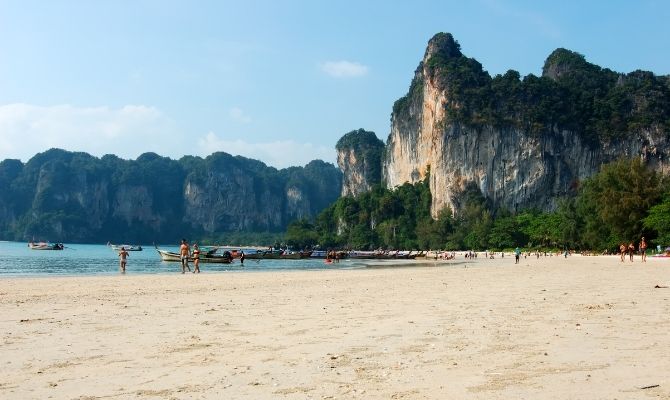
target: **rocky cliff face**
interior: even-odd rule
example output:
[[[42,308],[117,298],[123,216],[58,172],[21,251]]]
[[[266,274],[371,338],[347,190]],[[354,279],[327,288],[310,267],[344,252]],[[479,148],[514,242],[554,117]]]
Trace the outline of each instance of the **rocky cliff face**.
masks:
[[[193,174],[187,175],[184,192],[186,219],[193,227],[200,227],[206,232],[245,230],[266,230],[282,226],[285,217],[282,207],[286,200],[283,182],[266,179],[250,173],[241,162],[228,154],[216,154],[207,160],[203,160],[201,168],[206,172],[204,176]]]
[[[110,155],[99,159],[83,153],[73,153],[55,149],[37,155],[25,165],[15,159],[0,162],[0,238],[17,240],[44,239],[63,241],[126,241],[149,242],[174,241],[181,237],[221,234],[227,232],[282,232],[292,219],[314,216],[338,197],[342,174],[331,164],[315,160],[306,166],[277,170],[257,161],[218,152],[206,158],[186,157],[177,161],[149,153],[128,161]]]
[[[359,129],[346,134],[340,139],[336,145],[337,155],[337,163],[343,173],[343,178],[341,196],[355,196],[370,190],[373,185],[381,182],[381,160],[384,147],[384,143],[372,132]]]
[[[545,66],[545,78],[527,77],[522,81],[497,77],[492,81],[478,63],[463,56],[457,43],[450,34],[437,34],[429,43],[423,59],[416,71],[408,95],[396,102],[392,116],[392,125],[383,162],[383,176],[389,187],[424,179],[429,173],[433,216],[446,205],[458,212],[460,195],[467,184],[474,183],[493,206],[516,210],[523,208],[553,209],[558,197],[571,193],[583,179],[597,172],[602,164],[620,157],[641,157],[656,169],[666,171],[670,145],[664,118],[669,110],[665,110],[660,120],[611,137],[588,135],[582,126],[571,125],[573,118],[560,119],[567,111],[554,112],[557,101],[573,101],[559,96],[548,102],[548,114],[558,116],[553,120],[545,121],[542,115],[534,120],[525,116],[545,99],[531,90],[547,87],[550,95],[567,86],[560,79],[579,79],[584,71],[570,75],[575,60],[589,65],[586,71],[612,80],[612,89],[622,76],[584,62],[582,57],[565,51],[552,55]],[[496,97],[495,87],[508,83],[511,92],[528,99],[515,103]],[[469,95],[476,90],[484,96]],[[480,104],[494,104],[486,109]],[[636,116],[633,109],[628,115]]]

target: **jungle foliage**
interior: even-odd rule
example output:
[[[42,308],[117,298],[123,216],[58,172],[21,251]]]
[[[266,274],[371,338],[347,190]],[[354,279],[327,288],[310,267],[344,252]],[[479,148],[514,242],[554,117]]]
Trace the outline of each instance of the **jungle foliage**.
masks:
[[[554,130],[570,130],[593,142],[621,137],[645,130],[670,131],[670,77],[656,75],[651,72],[639,70],[625,74],[616,72],[587,62],[583,55],[561,48],[555,50],[545,61],[542,77],[530,74],[522,78],[518,72],[513,70],[491,77],[477,60],[464,56],[457,41],[449,33],[440,33],[431,40],[438,49],[425,61],[429,77],[423,77],[443,85],[450,98],[446,111],[450,120],[473,126],[513,126],[535,135]],[[407,95],[397,101],[394,107],[394,114],[408,111],[412,100],[423,86],[422,81],[415,77]]]
[[[468,185],[460,195],[459,202],[463,207],[456,216],[449,208],[443,209],[435,219],[430,215],[431,196],[427,181],[403,185],[391,191],[379,185],[371,191],[357,197],[343,197],[312,220],[302,219],[289,224],[286,240],[290,245],[301,248],[306,247],[369,249],[456,249],[493,250],[507,249],[519,246],[525,248],[564,248],[614,251],[621,242],[639,241],[641,236],[646,236],[647,241],[663,245],[670,244],[670,193],[667,182],[638,159],[628,160],[623,159],[603,166],[599,173],[581,183],[576,197],[561,199],[555,211],[525,210],[515,214],[503,209],[493,210],[475,185]]]

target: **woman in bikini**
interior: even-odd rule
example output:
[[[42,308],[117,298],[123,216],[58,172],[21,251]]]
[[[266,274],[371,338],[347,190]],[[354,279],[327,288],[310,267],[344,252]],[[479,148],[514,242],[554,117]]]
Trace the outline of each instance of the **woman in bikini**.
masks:
[[[193,249],[192,256],[194,264],[194,269],[193,273],[200,273],[199,264],[199,260],[200,252],[198,244],[197,243],[193,245]]]

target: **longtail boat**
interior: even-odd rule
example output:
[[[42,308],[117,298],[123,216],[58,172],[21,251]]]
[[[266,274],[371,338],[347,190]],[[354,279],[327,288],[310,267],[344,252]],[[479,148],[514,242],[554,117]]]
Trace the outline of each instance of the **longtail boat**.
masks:
[[[109,243],[111,244],[108,244],[112,249],[116,251],[120,251],[122,247],[123,248],[127,251],[142,251],[143,249],[141,245],[116,245]]]
[[[38,242],[28,242],[28,247],[33,250],[63,250],[65,246],[61,243]]]
[[[232,257],[229,252],[228,254],[216,254],[212,252],[208,252],[204,253],[201,253],[198,260],[202,263],[215,263],[228,264],[232,262]],[[171,262],[181,262],[181,258],[180,253],[163,250],[156,248],[156,249],[160,256],[162,261]],[[193,262],[195,260],[191,257],[189,257],[189,262]]]

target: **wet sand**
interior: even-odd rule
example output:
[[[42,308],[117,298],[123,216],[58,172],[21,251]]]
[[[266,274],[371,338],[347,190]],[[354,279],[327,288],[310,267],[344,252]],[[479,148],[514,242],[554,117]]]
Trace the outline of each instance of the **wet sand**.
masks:
[[[515,266],[513,258],[467,262],[459,255],[457,262],[427,261],[416,267],[323,271],[239,273],[0,279],[0,399],[224,399],[341,399],[670,399],[670,289],[655,286],[670,286],[670,259],[651,259],[646,263],[621,263],[617,257],[530,258]]]

